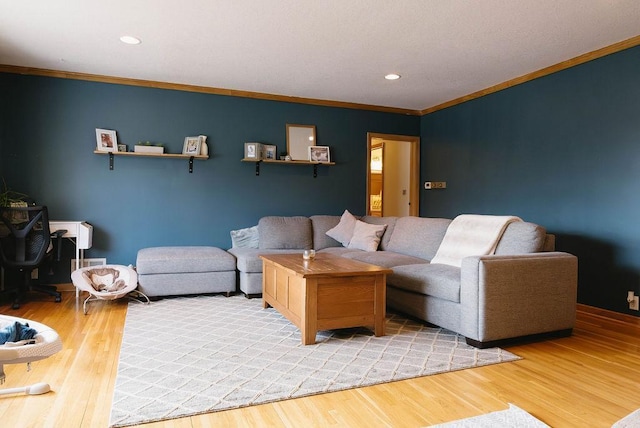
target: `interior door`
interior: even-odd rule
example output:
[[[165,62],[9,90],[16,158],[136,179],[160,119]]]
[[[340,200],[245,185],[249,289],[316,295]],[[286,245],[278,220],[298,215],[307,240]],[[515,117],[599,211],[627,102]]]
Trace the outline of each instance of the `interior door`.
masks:
[[[383,163],[384,155],[384,143],[375,143],[371,150],[371,169],[369,177],[369,204],[368,215],[381,217],[383,210],[384,177]]]
[[[387,134],[368,133],[367,160],[367,177],[366,212],[370,215],[392,216],[419,215],[419,137]],[[378,179],[382,179],[381,192],[379,193],[380,213],[376,210],[378,203],[376,190]],[[372,151],[382,145],[382,152],[381,167],[377,163],[376,157],[378,152]],[[380,174],[376,171],[380,169]]]

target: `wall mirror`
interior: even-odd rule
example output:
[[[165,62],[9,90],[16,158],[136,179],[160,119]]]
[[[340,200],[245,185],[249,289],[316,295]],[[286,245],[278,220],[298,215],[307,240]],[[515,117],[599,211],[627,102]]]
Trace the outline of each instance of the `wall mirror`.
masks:
[[[316,145],[316,134],[315,125],[304,125],[286,124],[287,151],[292,160],[308,160],[309,152],[307,147]]]

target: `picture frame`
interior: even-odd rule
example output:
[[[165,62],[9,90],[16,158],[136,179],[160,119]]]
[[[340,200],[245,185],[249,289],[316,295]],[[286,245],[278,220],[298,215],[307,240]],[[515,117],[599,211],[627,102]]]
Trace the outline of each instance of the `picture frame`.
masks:
[[[116,132],[115,130],[112,130],[96,128],[96,132],[97,150],[103,152],[118,152],[118,146]]]
[[[308,147],[316,144],[316,129],[315,125],[306,125],[286,124],[286,131],[287,151],[292,160],[308,160]]]
[[[202,139],[198,136],[194,136],[190,137],[186,137],[184,141],[183,149],[182,154],[195,156],[200,154],[200,150]]]
[[[275,145],[265,145],[264,148],[264,159],[269,160],[276,160],[277,158],[277,146]]]
[[[330,150],[328,146],[308,146],[308,160],[311,162],[330,163]]]
[[[255,142],[249,142],[245,143],[244,152],[244,158],[254,160],[262,160],[262,144]]]
[[[128,150],[128,148],[126,144],[117,144],[118,150],[116,151],[121,152],[127,152]]]

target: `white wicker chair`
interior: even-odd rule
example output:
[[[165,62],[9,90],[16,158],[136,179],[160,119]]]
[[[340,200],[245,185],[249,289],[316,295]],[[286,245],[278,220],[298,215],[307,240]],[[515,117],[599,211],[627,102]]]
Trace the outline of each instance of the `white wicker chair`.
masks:
[[[112,300],[121,298],[127,296],[133,300],[149,304],[149,298],[144,294],[136,289],[138,285],[138,281],[137,272],[131,266],[115,265],[103,265],[99,266],[90,266],[75,270],[70,276],[75,287],[81,291],[85,291],[90,294],[85,300],[83,304],[83,311],[86,316],[87,312],[87,303],[91,301],[100,300]]]
[[[62,349],[62,343],[57,332],[51,328],[43,324],[31,320],[3,315],[0,315],[0,329],[17,321],[30,327],[35,329],[37,333],[32,343],[24,344],[8,342],[0,346],[0,383],[4,383],[5,378],[4,367],[5,364],[12,364],[27,363],[27,370],[30,370],[30,363],[36,361],[46,358],[56,353]],[[28,386],[13,388],[7,388],[0,390],[0,395],[23,393],[33,395],[45,393],[50,391],[50,386],[46,383],[38,383]]]

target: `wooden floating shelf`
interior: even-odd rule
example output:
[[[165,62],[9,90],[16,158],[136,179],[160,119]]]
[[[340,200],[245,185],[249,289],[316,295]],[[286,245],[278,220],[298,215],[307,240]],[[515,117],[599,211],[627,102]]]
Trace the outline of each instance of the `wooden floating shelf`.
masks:
[[[288,160],[290,161],[283,160],[259,159],[244,158],[240,160],[243,162],[251,162],[256,164],[256,175],[259,176],[260,174],[260,163],[284,164],[289,165],[313,165],[313,177],[316,178],[317,176],[317,169],[318,165],[322,165],[331,166],[335,165],[335,162],[323,162],[300,160]]]
[[[193,173],[193,160],[205,160],[209,159],[209,155],[200,155],[178,154],[162,153],[130,152],[109,152],[94,150],[94,154],[109,155],[109,169],[112,170],[114,169],[114,162],[113,160],[114,156],[148,157],[159,158],[183,159],[187,159],[189,162],[189,173]]]
[[[335,165],[335,162],[321,162],[301,160],[289,160],[291,161],[281,160],[263,159],[259,160],[247,158],[240,159],[243,162],[255,162],[270,163],[283,164],[306,165]]]
[[[167,158],[186,159],[195,158],[193,159],[205,160],[210,157],[207,155],[199,155],[177,154],[164,153],[160,154],[152,153],[130,152],[107,152],[95,150],[94,151],[95,154],[111,155],[118,156],[129,156],[148,157]]]

